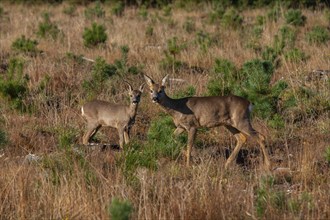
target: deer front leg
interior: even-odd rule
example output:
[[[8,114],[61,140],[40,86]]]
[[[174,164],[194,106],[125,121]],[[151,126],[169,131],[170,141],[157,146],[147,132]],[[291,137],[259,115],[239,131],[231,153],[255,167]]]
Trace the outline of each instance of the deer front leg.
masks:
[[[191,127],[188,131],[188,139],[187,150],[186,154],[187,160],[187,166],[191,165],[190,164],[190,160],[191,152],[194,142],[196,134],[197,129],[195,127]]]
[[[124,145],[124,129],[118,129],[119,139],[119,143],[120,149],[123,149]]]
[[[177,127],[174,132],[173,131],[174,136],[178,136],[179,135],[185,131],[186,130],[180,127]]]
[[[125,144],[128,144],[129,142],[130,137],[129,133],[130,135],[130,130],[129,129],[125,129],[124,132],[124,136]]]

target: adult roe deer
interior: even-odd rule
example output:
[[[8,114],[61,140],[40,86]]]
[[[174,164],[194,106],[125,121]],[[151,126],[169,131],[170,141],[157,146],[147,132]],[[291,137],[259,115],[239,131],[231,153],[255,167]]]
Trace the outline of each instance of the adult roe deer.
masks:
[[[237,143],[233,151],[227,160],[225,166],[226,169],[232,161],[236,158],[238,153],[242,146],[246,141],[248,136],[254,138],[259,144],[264,156],[264,161],[267,169],[270,169],[270,161],[264,143],[264,137],[251,126],[249,115],[252,109],[252,106],[249,101],[241,97],[232,95],[226,96],[193,97],[187,97],[179,99],[173,99],[167,96],[165,92],[165,86],[168,79],[168,74],[163,78],[161,85],[154,82],[153,79],[146,75],[143,75],[149,87],[152,101],[159,104],[166,112],[172,116],[176,129],[174,132],[175,135],[180,135],[185,129],[188,133],[188,139],[186,155],[187,159],[187,166],[189,166],[190,160],[190,156],[197,130],[200,127],[212,128],[213,127],[224,126],[235,136]]]
[[[86,118],[87,122],[87,131],[83,137],[83,144],[86,145],[88,144],[91,137],[103,126],[107,126],[111,127],[116,128],[119,134],[119,144],[121,149],[123,149],[124,141],[126,145],[129,141],[129,135],[131,127],[134,123],[137,110],[141,95],[143,91],[144,83],[140,86],[139,90],[133,90],[132,86],[128,82],[124,82],[129,86],[130,105],[113,104],[105,101],[95,100],[89,102],[83,105],[81,109],[82,116]]]

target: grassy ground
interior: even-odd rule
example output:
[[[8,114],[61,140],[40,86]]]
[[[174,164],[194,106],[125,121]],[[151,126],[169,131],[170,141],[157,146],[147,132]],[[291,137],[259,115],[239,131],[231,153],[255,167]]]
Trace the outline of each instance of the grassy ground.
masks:
[[[316,43],[308,39],[308,34],[315,26],[328,27],[330,23],[329,12],[325,10],[301,10],[306,19],[304,26],[296,26],[286,23],[285,15],[289,9],[279,8],[279,18],[276,22],[267,16],[272,9],[248,9],[238,13],[244,19],[237,23],[227,20],[209,5],[182,9],[177,7],[160,9],[126,8],[121,16],[112,15],[113,6],[99,5],[105,14],[99,12],[94,5],[72,7],[66,4],[54,6],[48,5],[35,6],[13,5],[1,3],[0,24],[0,83],[2,87],[0,98],[0,216],[4,219],[106,219],[129,215],[134,219],[254,219],[258,218],[283,219],[330,219],[330,185],[329,166],[330,160],[329,77],[311,73],[315,69],[330,70],[329,40]],[[187,168],[180,152],[186,141],[185,135],[175,139],[171,134],[175,128],[170,118],[157,106],[152,103],[147,93],[143,95],[136,122],[132,130],[133,142],[122,152],[109,149],[89,148],[80,145],[84,131],[85,122],[80,115],[80,105],[93,98],[119,103],[127,103],[128,99],[124,79],[130,82],[136,89],[143,81],[142,72],[158,80],[167,74],[172,78],[185,80],[171,82],[166,92],[173,97],[188,95],[206,95],[215,91],[208,87],[211,80],[225,80],[216,70],[216,59],[229,60],[240,74],[246,67],[248,61],[268,58],[274,67],[265,92],[252,97],[250,93],[244,95],[257,101],[266,96],[265,101],[256,105],[256,112],[253,116],[253,126],[266,136],[267,145],[275,172],[265,173],[262,168],[261,153],[254,142],[248,143],[228,172],[224,172],[224,162],[236,140],[223,128],[199,131],[196,143],[193,166]],[[106,43],[93,47],[84,46],[83,32],[94,23],[105,25],[107,37]],[[94,138],[96,142],[118,144],[118,136],[114,129],[104,128]],[[14,48],[13,43],[24,35],[26,39],[37,41],[36,47],[23,45]],[[288,86],[275,96],[268,90],[282,80]],[[249,75],[244,79],[234,79],[241,87],[250,86]],[[285,26],[295,33],[284,39],[280,31]],[[264,53],[268,47],[278,50],[273,60]],[[275,98],[270,107],[261,108],[271,97]],[[56,26],[49,29],[40,27],[45,22]],[[276,37],[282,39],[283,45],[278,47]],[[35,154],[34,160],[27,158],[27,154]],[[241,91],[230,85],[231,92]],[[279,168],[285,168],[281,175]],[[87,61],[84,57],[97,62]]]

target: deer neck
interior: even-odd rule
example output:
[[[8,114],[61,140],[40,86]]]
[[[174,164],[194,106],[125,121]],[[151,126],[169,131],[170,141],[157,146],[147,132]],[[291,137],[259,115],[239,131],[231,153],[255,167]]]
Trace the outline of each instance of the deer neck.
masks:
[[[161,100],[159,100],[159,105],[168,113],[173,116],[174,115],[177,113],[177,104],[176,106],[177,100],[175,99],[173,99],[167,96],[166,92]]]
[[[130,118],[135,118],[136,112],[137,112],[138,104],[135,104],[131,103],[128,107],[127,112],[128,110],[128,114]]]

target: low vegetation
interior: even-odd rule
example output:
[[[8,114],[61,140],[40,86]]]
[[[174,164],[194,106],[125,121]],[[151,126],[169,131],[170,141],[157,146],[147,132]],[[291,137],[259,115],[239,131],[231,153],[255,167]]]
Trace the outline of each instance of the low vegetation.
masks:
[[[153,1],[136,1],[16,0],[0,2],[0,199],[0,216],[5,219],[239,219],[287,218],[326,219],[330,216],[329,195],[330,167],[330,115],[329,34],[330,14],[327,1],[220,1]],[[179,98],[190,96],[223,95],[235,94],[249,99],[253,104],[252,123],[265,137],[273,169],[270,173],[262,169],[262,156],[257,143],[250,141],[239,153],[237,160],[228,171],[224,170],[225,161],[235,145],[235,138],[223,128],[200,129],[195,144],[191,167],[185,167],[184,151],[188,135],[172,136],[175,128],[172,118],[150,100],[149,91],[145,89],[131,133],[131,141],[121,152],[115,147],[119,142],[116,129],[103,128],[91,139],[101,145],[97,146],[81,146],[86,124],[80,114],[81,105],[94,98],[116,103],[128,103],[124,79],[137,88],[143,81],[143,72],[158,81],[169,73],[170,79],[166,91],[170,97]]]

